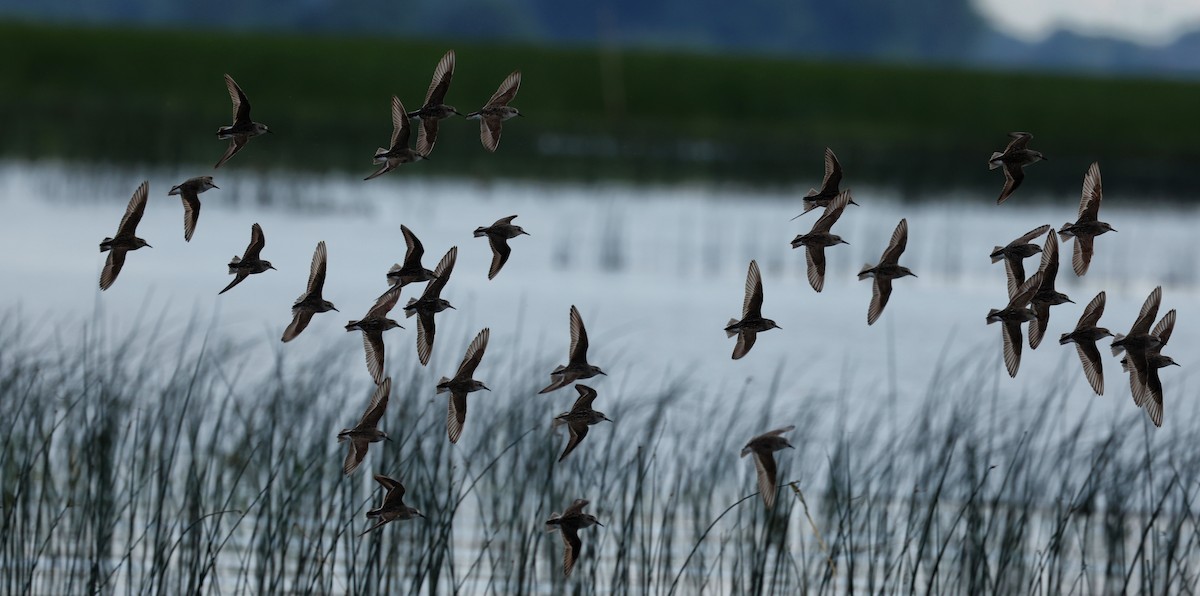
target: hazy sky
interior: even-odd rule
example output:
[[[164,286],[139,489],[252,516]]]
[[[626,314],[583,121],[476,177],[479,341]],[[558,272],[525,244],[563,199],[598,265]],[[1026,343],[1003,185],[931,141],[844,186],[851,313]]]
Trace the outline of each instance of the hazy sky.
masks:
[[[1060,28],[1087,34],[1110,36],[1145,44],[1162,45],[1171,43],[1180,35],[1200,26],[1200,0],[975,0],[979,8],[1004,32],[1029,41],[1040,40]]]

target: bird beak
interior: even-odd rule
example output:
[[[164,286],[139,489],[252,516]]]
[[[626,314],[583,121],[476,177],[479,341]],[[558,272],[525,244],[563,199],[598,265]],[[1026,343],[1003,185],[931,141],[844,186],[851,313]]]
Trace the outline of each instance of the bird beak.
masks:
[[[919,277],[914,273],[909,274],[914,277]]]
[[[1074,301],[1068,298],[1067,297],[1067,302],[1074,304],[1077,304]]]
[[[277,270],[273,265],[268,267],[270,268],[269,269],[273,270]]]
[[[215,185],[214,183],[213,188],[218,189],[220,189],[220,187]]]
[[[530,235],[529,233],[522,230],[521,234],[526,235]]]
[[[599,526],[604,527],[604,524],[600,523],[597,519],[596,524]]]
[[[452,110],[454,114],[461,116],[464,116],[464,114],[463,114],[455,109],[456,110]]]
[[[335,307],[331,307],[332,310],[336,312],[341,312]]]
[[[600,375],[608,376],[607,373],[606,373],[602,371],[598,371]]]
[[[385,434],[384,439],[390,442],[392,441],[391,437],[386,435]]]
[[[516,115],[519,117],[523,117],[525,116],[521,113],[519,111]]]
[[[153,246],[148,243],[147,242],[146,247],[154,248],[153,247]]]
[[[483,389],[490,391],[492,390],[485,385],[481,385]]]
[[[448,308],[458,310],[452,305],[448,305]]]
[[[1182,366],[1177,362],[1172,361],[1170,364],[1171,365],[1178,366]]]

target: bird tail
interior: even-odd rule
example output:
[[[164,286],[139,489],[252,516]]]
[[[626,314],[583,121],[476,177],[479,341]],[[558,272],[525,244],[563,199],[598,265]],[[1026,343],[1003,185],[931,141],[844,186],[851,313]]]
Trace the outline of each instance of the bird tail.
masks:
[[[1121,359],[1120,363],[1124,372],[1129,373],[1130,369],[1128,357]]]
[[[1059,237],[1060,241],[1064,242],[1069,238],[1074,236],[1074,233],[1068,228],[1071,224],[1069,221],[1062,226],[1058,232]]]
[[[1071,342],[1070,337],[1068,333],[1062,333],[1059,341],[1060,345],[1066,345],[1066,344]]]
[[[1003,255],[1002,253],[1003,247],[999,246],[995,246],[993,251],[991,254],[991,261],[993,264],[1003,259]]]
[[[988,324],[994,323],[993,317],[1000,312],[998,309],[990,309],[987,316],[987,320]]]
[[[730,330],[729,328],[738,323],[738,320],[731,318],[725,330],[728,338],[734,337],[738,334],[738,330]]]
[[[103,241],[99,244],[100,252],[105,252],[111,250],[111,243],[114,239],[110,237],[105,237]]]
[[[996,160],[1003,155],[1001,152],[994,152],[989,160],[989,170],[993,170],[1001,166],[1001,163]]]
[[[1111,351],[1114,357],[1118,355],[1125,350],[1123,345],[1118,345],[1125,337],[1125,335],[1118,333],[1113,337],[1113,341],[1111,347]]]
[[[444,376],[438,381],[436,393],[441,394],[449,391],[449,388],[445,386],[452,380]]]
[[[381,164],[386,162],[386,158],[385,156],[388,151],[388,149],[380,147],[382,148],[378,148],[373,158],[373,164]]]
[[[741,451],[740,457],[744,457],[749,454],[754,450],[750,447],[746,445]]]
[[[858,274],[858,279],[863,280],[869,278],[873,276],[873,271],[874,267],[869,263],[865,263],[863,267]]]
[[[562,515],[558,512],[553,512],[550,519],[545,524],[545,532],[553,532],[559,529],[559,524],[553,523],[558,521]]]
[[[228,266],[229,268],[229,274],[235,274],[237,271],[237,265],[241,262],[241,258],[235,255],[232,258]]]
[[[181,185],[177,185],[177,186],[172,187],[168,193],[169,196],[172,196],[181,194]]]
[[[345,442],[349,437],[346,430],[342,430],[344,431],[338,433],[337,438],[337,442],[340,443]]]
[[[414,298],[410,298],[408,302],[405,307],[405,318],[411,318],[415,314],[415,310],[408,308],[418,301]]]

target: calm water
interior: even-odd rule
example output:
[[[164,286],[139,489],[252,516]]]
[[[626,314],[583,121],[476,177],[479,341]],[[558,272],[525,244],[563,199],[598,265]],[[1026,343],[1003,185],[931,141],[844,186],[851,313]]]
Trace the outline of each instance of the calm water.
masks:
[[[290,304],[303,291],[314,246],[324,239],[330,254],[325,295],[343,312],[316,316],[308,331],[283,349],[303,353],[334,343],[360,354],[360,336],[341,330],[347,319],[359,318],[386,287],[384,272],[405,253],[399,224],[409,225],[424,243],[429,268],[454,244],[460,257],[444,296],[459,308],[439,317],[439,336],[428,372],[431,394],[437,377],[451,374],[461,358],[466,334],[490,325],[494,353],[513,350],[550,368],[566,359],[568,307],[578,305],[591,335],[591,359],[612,375],[594,383],[615,400],[633,384],[659,385],[682,374],[715,398],[749,384],[748,396],[762,393],[781,369],[783,396],[837,395],[832,409],[918,404],[939,362],[951,366],[988,359],[986,384],[1015,395],[1068,374],[1078,407],[1126,412],[1131,407],[1116,359],[1106,358],[1108,396],[1093,398],[1072,349],[1053,340],[1073,327],[1083,306],[1101,289],[1109,293],[1103,323],[1115,331],[1127,329],[1149,290],[1164,285],[1163,311],[1177,307],[1181,318],[1168,350],[1184,367],[1164,372],[1168,418],[1192,398],[1200,342],[1190,321],[1200,303],[1199,210],[1139,204],[1112,196],[1101,214],[1120,232],[1100,237],[1090,273],[1080,280],[1070,271],[1070,245],[1064,245],[1058,286],[1079,304],[1054,308],[1047,339],[1037,352],[1026,350],[1018,378],[1004,375],[998,325],[985,325],[987,309],[1006,303],[1003,266],[988,261],[990,249],[1038,225],[1074,220],[1077,195],[1028,207],[1018,198],[1000,209],[984,196],[948,196],[902,205],[890,189],[861,188],[836,229],[851,245],[829,249],[825,292],[813,293],[804,274],[804,258],[788,241],[811,226],[815,213],[794,221],[802,189],[768,192],[723,188],[580,185],[551,186],[406,177],[403,171],[369,183],[348,176],[218,171],[218,189],[202,195],[203,211],[192,243],[182,240],[182,207],[166,190],[196,172],[80,169],[49,163],[9,162],[0,165],[1,238],[0,273],[6,281],[0,305],[40,323],[66,341],[91,316],[100,315],[118,331],[147,318],[165,317],[164,333],[179,333],[192,315],[239,343],[260,344],[265,367],[290,319]],[[921,277],[899,280],[886,313],[873,328],[865,324],[871,286],[854,275],[865,261],[875,262],[901,216],[910,222],[909,246],[902,260]],[[132,190],[148,175],[151,199],[138,233],[154,247],[131,253],[116,285],[102,294],[96,286],[105,259],[95,246],[115,230]],[[783,327],[763,335],[748,358],[734,362],[722,326],[740,313],[747,264],[755,258],[763,269],[766,313]],[[224,263],[245,249],[251,223],[261,223],[268,241],[263,255],[279,269],[252,277],[226,295],[216,294],[229,280]],[[472,237],[473,228],[514,213],[530,235],[512,241],[513,255],[495,281],[485,277],[492,256],[485,239]],[[415,359],[415,325],[387,335],[388,359]],[[539,383],[544,379],[506,379],[502,367],[483,365],[479,374],[492,388]],[[406,288],[402,304],[418,292]]]

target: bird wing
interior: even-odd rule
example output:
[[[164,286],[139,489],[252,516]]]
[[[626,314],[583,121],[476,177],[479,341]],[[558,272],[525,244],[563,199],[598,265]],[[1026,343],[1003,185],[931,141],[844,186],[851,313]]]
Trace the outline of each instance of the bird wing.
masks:
[[[378,385],[373,393],[368,406],[358,424],[356,428],[363,429],[376,428],[383,415],[388,405],[391,386],[391,377],[384,377],[383,382]]]
[[[1043,272],[1039,271],[1029,277],[1010,297],[1008,308],[1021,308],[1030,303],[1033,297],[1041,286],[1044,276]]]
[[[751,349],[755,343],[757,332],[744,329],[738,331],[738,338],[732,355],[732,359],[736,360],[745,356]]]
[[[897,225],[881,258],[880,266],[886,263],[894,265],[897,264],[900,257],[906,249],[908,234],[908,225],[905,217]]]
[[[467,394],[462,392],[452,391],[450,397],[446,422],[447,426],[448,437],[451,443],[457,443],[460,437],[465,421],[467,409]]]
[[[387,476],[376,474],[373,479],[383,487],[384,487],[388,494],[392,494],[394,491],[398,491],[399,495],[403,496],[405,489],[401,483]]]
[[[572,452],[588,433],[588,424],[584,421],[575,421],[568,423],[570,437],[568,443],[558,460],[560,463],[568,454]]]
[[[1003,347],[1003,352],[1004,360],[1009,376],[1015,378],[1019,368],[1022,346],[1022,341],[1020,323],[1012,321],[1003,321],[1002,327]]]
[[[1034,320],[1030,322],[1029,329],[1029,345],[1031,349],[1036,349],[1040,344],[1048,325],[1050,310],[1050,304],[1039,301],[1032,304],[1032,309],[1035,314]]]
[[[242,258],[243,261],[255,261],[260,259],[261,251],[265,246],[265,236],[260,225],[255,222],[252,226],[251,240]]]
[[[319,241],[314,253],[310,267],[310,274],[307,287],[307,290],[310,295],[321,296],[326,275],[327,263],[327,250],[324,241]]]
[[[511,253],[511,248],[504,237],[488,234],[488,239],[493,255],[488,275],[488,280],[492,279],[496,276],[507,261]]]
[[[842,169],[836,156],[830,148],[826,148],[824,156],[824,175],[821,189],[821,193],[836,192],[842,179],[843,175]]]
[[[564,518],[581,515],[583,510],[589,503],[589,501],[585,499],[576,499],[562,513],[561,517]]]
[[[1004,164],[1003,170],[1006,178],[1005,184],[1000,195],[997,200],[997,205],[1002,203],[1023,183],[1024,173],[1021,164],[1009,162]]]
[[[1023,264],[1022,259],[1006,257],[1004,258],[1007,281],[1007,287],[1008,295],[1012,296],[1025,281]]]
[[[484,328],[477,335],[468,347],[465,353],[464,358],[459,367],[455,375],[455,380],[468,380],[472,378],[485,353],[490,336],[490,328]]]
[[[181,193],[181,197],[184,210],[184,240],[189,242],[193,235],[197,224],[201,206],[200,202],[196,193],[185,189]]]
[[[365,457],[369,446],[369,441],[357,439],[353,439],[348,442],[348,451],[344,461],[342,470],[344,475],[350,475],[358,468]]]
[[[423,365],[427,365],[430,358],[433,345],[436,333],[436,327],[434,313],[418,312],[416,343],[419,361]]]
[[[564,544],[563,567],[564,576],[570,575],[581,550],[582,544],[578,534],[578,530],[574,528],[565,526],[561,526],[561,532]]]
[[[1161,301],[1162,289],[1159,285],[1150,294],[1145,301],[1141,309],[1137,319],[1131,328],[1129,335],[1145,334],[1149,332],[1152,324],[1157,314]]]
[[[848,190],[842,190],[833,201],[831,201],[822,214],[815,222],[810,233],[823,232],[828,233],[836,222],[840,217],[848,204],[851,198]]]
[[[816,292],[822,292],[825,273],[825,262],[824,247],[813,245],[806,246],[807,276],[811,286]]]
[[[481,141],[485,148],[494,153],[498,148],[502,130],[502,120],[498,117],[493,117],[485,116],[480,119],[480,135]]]
[[[453,76],[455,64],[455,55],[454,50],[448,50],[440,60],[436,67],[426,96],[425,103],[426,106],[442,104],[444,100]]]
[[[404,268],[419,268],[421,260],[424,254],[424,249],[422,244],[412,231],[406,226],[402,224],[401,229],[407,248],[404,263]]]
[[[106,290],[112,286],[120,272],[124,264],[127,251],[123,249],[114,249],[110,250],[100,277],[99,286],[101,290]]]
[[[570,331],[569,364],[586,364],[587,360],[587,352],[589,345],[588,335],[580,314],[576,307],[572,304],[569,315],[570,323]]]
[[[423,293],[422,298],[439,298],[442,290],[446,285],[455,265],[457,254],[457,248],[455,245],[447,252],[439,262],[434,270],[435,279],[430,281],[427,285]]]
[[[1072,265],[1077,276],[1082,276],[1087,273],[1094,251],[1093,244],[1094,238],[1090,236],[1077,236],[1075,239],[1075,245],[1073,250]]]
[[[1042,284],[1039,289],[1042,291],[1054,291],[1056,278],[1059,267],[1059,255],[1057,235],[1052,234],[1048,236],[1043,249],[1039,267],[1039,271],[1043,274]]]
[[[876,276],[872,284],[872,298],[869,304],[867,317],[868,325],[873,325],[881,315],[889,300],[892,292],[892,286],[891,279],[884,278]]]
[[[1104,388],[1103,371],[1102,363],[1100,354],[1095,342],[1087,341],[1076,342],[1076,349],[1081,362],[1086,377],[1089,383],[1097,395],[1103,395]]]
[[[1163,409],[1163,391],[1161,381],[1158,370],[1152,367],[1147,372],[1147,379],[1146,398],[1144,403],[1144,407],[1147,413],[1156,427],[1161,427],[1162,423]]]
[[[233,280],[223,289],[219,293],[219,295],[223,294],[242,282],[250,275],[245,269],[238,269]]]
[[[1152,335],[1158,337],[1161,341],[1161,345],[1166,345],[1169,340],[1175,326],[1176,314],[1175,309],[1170,309],[1155,326],[1151,332]]]
[[[125,213],[122,218],[117,231],[116,237],[134,237],[137,226],[143,217],[148,197],[148,181],[144,181],[135,191],[131,197]]]
[[[242,134],[244,135],[235,135],[230,139],[230,143],[226,150],[218,162],[214,165],[214,169],[218,168],[239,152],[249,141],[249,136]]]
[[[1008,153],[1012,151],[1024,150],[1033,136],[1029,133],[1023,132],[1012,132],[1008,134],[1012,139],[1005,148],[1004,153]]]
[[[761,308],[763,300],[763,290],[760,271],[758,266],[756,260],[752,260],[749,266],[747,278],[745,286],[745,292],[742,315],[743,319],[750,317],[761,317]]]
[[[1103,313],[1105,307],[1106,295],[1104,291],[1101,291],[1087,304],[1077,324],[1076,329],[1080,328],[1095,327]]]
[[[421,125],[419,129],[415,148],[416,152],[424,156],[428,156],[431,152],[436,142],[439,128],[439,120],[435,117],[423,117],[420,121]]]
[[[586,385],[576,383],[575,387],[579,395],[571,408],[572,411],[579,410],[587,410],[591,409],[594,400],[598,394],[594,389]]]
[[[519,215],[511,215],[499,219],[494,223],[492,227],[507,225],[511,225],[512,221]]]
[[[385,356],[385,349],[382,335],[382,331],[363,331],[363,338],[367,368],[372,378],[377,384],[383,381],[383,371]]]
[[[769,509],[773,507],[776,496],[776,464],[773,454],[764,452],[756,449],[753,453],[757,474],[758,488],[765,505]]]
[[[1080,221],[1097,221],[1098,213],[1102,199],[1102,182],[1098,162],[1093,162],[1085,175],[1078,216]]]
[[[250,103],[247,97],[240,87],[229,74],[224,75],[225,80],[232,104],[233,122],[234,126],[243,125],[248,125],[251,123],[250,114]]]
[[[393,125],[393,131],[389,149],[393,151],[399,148],[407,148],[409,142],[411,131],[411,126],[403,105],[397,96],[392,96],[391,109],[391,113]]]
[[[485,107],[498,107],[507,105],[516,95],[519,89],[521,81],[521,71],[514,71],[504,80],[497,90],[491,97]]]
[[[1045,224],[1030,231],[1014,240],[1008,244],[1008,247],[1013,247],[1029,243],[1034,239],[1046,233],[1052,226],[1048,224]]]
[[[387,316],[389,312],[393,309],[400,297],[401,291],[401,287],[397,285],[391,287],[378,297],[376,301],[364,318],[382,318]]]
[[[311,309],[300,307],[293,307],[293,317],[292,321],[286,329],[281,339],[282,342],[288,342],[292,340],[300,334],[307,327],[315,313]]]

